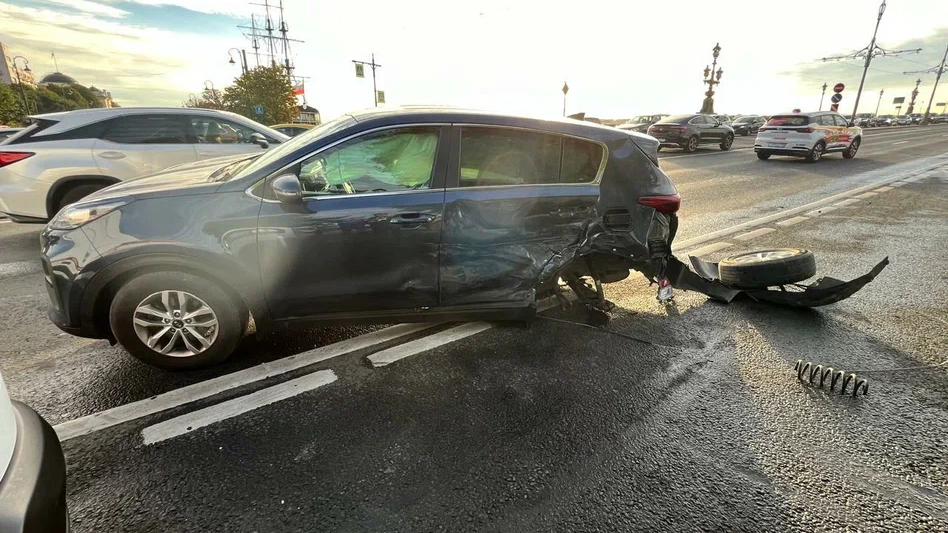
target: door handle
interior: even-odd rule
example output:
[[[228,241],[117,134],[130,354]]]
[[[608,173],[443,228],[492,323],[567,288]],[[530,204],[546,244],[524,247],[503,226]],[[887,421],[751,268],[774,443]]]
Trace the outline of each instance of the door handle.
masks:
[[[434,221],[436,217],[433,215],[423,215],[420,213],[407,213],[403,214],[397,215],[389,219],[389,222],[393,224],[416,224],[429,223]]]
[[[104,151],[97,154],[100,158],[108,159],[120,159],[125,157],[124,153],[116,151]]]

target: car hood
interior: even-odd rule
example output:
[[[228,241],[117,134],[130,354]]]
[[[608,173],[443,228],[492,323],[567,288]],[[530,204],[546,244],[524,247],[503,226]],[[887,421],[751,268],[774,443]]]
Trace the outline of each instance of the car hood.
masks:
[[[211,175],[219,169],[234,162],[248,158],[247,153],[240,156],[232,156],[217,158],[176,166],[158,173],[139,178],[118,183],[97,192],[86,198],[90,200],[99,200],[120,197],[133,197],[138,198],[172,196],[181,196],[195,194],[204,194],[216,191],[222,185],[220,181],[210,179]]]

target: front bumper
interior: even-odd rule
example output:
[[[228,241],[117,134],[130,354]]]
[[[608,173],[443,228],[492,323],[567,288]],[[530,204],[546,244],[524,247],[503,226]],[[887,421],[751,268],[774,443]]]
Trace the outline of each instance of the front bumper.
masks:
[[[47,228],[40,236],[42,266],[44,274],[44,282],[50,301],[47,312],[48,317],[59,329],[74,335],[92,338],[101,338],[92,325],[81,320],[80,313],[83,294],[95,269],[89,266],[101,258],[81,228],[67,231],[51,230]]]
[[[38,532],[58,533],[69,531],[66,501],[66,467],[61,445],[55,432],[47,422],[28,406],[14,401],[13,405],[17,428],[17,440],[11,462],[0,483],[0,531],[5,533]]]

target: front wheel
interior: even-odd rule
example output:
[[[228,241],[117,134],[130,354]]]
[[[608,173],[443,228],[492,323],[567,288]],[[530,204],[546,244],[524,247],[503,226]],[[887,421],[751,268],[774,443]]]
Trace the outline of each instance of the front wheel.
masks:
[[[823,153],[825,149],[825,144],[822,140],[817,142],[815,146],[809,151],[806,157],[806,161],[812,163],[818,162],[822,157]]]
[[[860,139],[856,137],[850,145],[842,154],[845,159],[850,159],[854,158],[858,150],[860,143]]]
[[[756,153],[759,160],[766,160],[770,158],[771,156],[772,155],[768,152],[764,151],[759,151]]]
[[[242,335],[242,320],[236,304],[222,289],[208,280],[183,272],[170,271],[145,274],[135,278],[119,289],[111,304],[109,317],[112,331],[118,341],[129,353],[147,364],[169,369],[185,369],[209,366],[224,361],[235,349]]]
[[[697,135],[694,135],[690,137],[682,147],[685,152],[690,153],[696,151],[699,143],[699,139]]]
[[[722,141],[720,145],[720,149],[724,151],[729,150],[733,143],[735,137],[731,134],[727,134]]]

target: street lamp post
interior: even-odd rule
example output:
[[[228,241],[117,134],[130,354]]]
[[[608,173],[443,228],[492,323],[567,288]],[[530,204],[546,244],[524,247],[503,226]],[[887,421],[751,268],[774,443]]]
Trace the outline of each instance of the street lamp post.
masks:
[[[22,59],[24,63],[24,72],[31,72],[28,59],[22,56],[14,56],[12,61],[17,79],[17,86],[18,86],[25,114],[29,115],[31,113],[29,103],[27,99],[23,88],[19,70],[17,63],[17,59]]]
[[[825,94],[825,92],[828,86],[825,82],[822,86],[822,91],[819,109],[820,112],[822,109],[822,105],[824,100]]]
[[[222,107],[221,101],[212,81],[210,80],[205,80],[204,84],[206,89],[210,90],[213,97],[215,103],[220,107]]]
[[[713,105],[714,85],[720,84],[720,79],[724,71],[719,67],[715,73],[716,62],[721,49],[718,42],[713,49],[713,62],[710,68],[706,66],[704,73],[704,78],[703,83],[708,84],[708,89],[705,93],[706,97],[704,100],[700,113],[710,114],[714,114]]]
[[[563,115],[565,118],[566,114],[566,97],[569,90],[569,88],[565,80],[562,88],[563,96]]]
[[[879,99],[877,103],[877,107],[875,111],[875,117],[878,117],[879,108],[881,104],[881,100],[884,93],[884,89],[880,90],[879,97]]]
[[[229,60],[229,64],[235,64],[234,59],[230,52],[237,52],[241,64],[242,74],[248,74],[248,65],[246,55],[246,51],[242,49],[232,48],[228,50]]]
[[[918,88],[922,80],[920,78],[916,80],[916,85],[914,89],[911,93],[911,100],[907,109],[907,115],[911,115],[913,113],[917,96],[918,96],[919,92]]]

